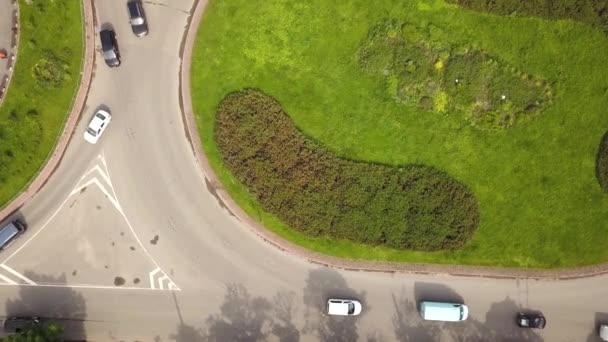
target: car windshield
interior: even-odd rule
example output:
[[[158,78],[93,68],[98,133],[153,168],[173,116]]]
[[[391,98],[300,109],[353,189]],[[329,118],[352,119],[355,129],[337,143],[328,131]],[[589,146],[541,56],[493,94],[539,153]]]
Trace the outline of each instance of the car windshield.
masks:
[[[97,133],[93,128],[89,127],[86,131],[92,136],[94,137],[98,134]]]
[[[350,315],[354,314],[355,309],[355,305],[353,303],[349,303],[348,306],[348,314]]]
[[[144,19],[141,17],[135,17],[137,18],[132,18],[131,20],[131,24],[134,25],[140,25],[144,24]]]
[[[100,120],[105,120],[106,118],[103,114],[99,113],[96,113],[95,117],[96,115],[96,117],[102,119]]]

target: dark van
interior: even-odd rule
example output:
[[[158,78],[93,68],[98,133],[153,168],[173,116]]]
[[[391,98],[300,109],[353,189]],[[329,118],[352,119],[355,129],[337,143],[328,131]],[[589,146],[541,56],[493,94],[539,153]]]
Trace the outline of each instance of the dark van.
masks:
[[[17,237],[25,231],[25,226],[18,221],[11,221],[0,228],[0,249],[4,249]]]
[[[112,67],[116,67],[121,64],[119,51],[115,33],[112,29],[105,29],[100,32],[100,36],[102,53],[105,61],[108,66]]]

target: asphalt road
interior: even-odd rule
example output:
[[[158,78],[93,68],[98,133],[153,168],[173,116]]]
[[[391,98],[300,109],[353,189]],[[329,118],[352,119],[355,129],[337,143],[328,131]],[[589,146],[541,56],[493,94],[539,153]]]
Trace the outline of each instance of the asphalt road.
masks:
[[[179,104],[180,48],[193,0],[168,0],[145,3],[151,34],[138,40],[130,31],[124,1],[96,1],[98,25],[113,25],[117,33],[124,63],[114,70],[106,67],[99,53],[87,106],[60,167],[40,193],[16,215],[27,221],[29,231],[0,256],[1,293],[7,302],[0,315],[37,315],[62,321],[70,337],[99,341],[197,341],[205,336],[217,341],[356,341],[595,341],[596,322],[608,320],[608,276],[568,281],[544,281],[520,279],[491,279],[437,275],[395,274],[340,271],[314,265],[279,250],[258,238],[220,205],[208,189],[186,139]],[[414,304],[420,299],[463,301],[470,306],[470,319],[461,323],[422,323]],[[321,314],[327,297],[356,297],[364,303],[363,314],[357,318],[332,318]],[[98,107],[109,108],[114,119],[97,145],[88,145],[81,137],[89,119]],[[541,310],[549,320],[545,330],[538,333],[516,328],[514,318],[517,310]]]

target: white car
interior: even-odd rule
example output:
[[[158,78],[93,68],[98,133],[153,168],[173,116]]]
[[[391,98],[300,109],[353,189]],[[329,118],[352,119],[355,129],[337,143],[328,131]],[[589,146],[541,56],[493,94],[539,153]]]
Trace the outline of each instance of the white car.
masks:
[[[601,324],[600,327],[599,332],[599,336],[602,341],[608,341],[608,324]]]
[[[360,302],[356,300],[344,299],[329,299],[327,302],[327,314],[332,315],[350,316],[359,315],[362,310],[362,306]]]
[[[84,133],[84,139],[91,144],[95,144],[103,133],[109,124],[111,119],[111,115],[107,111],[99,110],[93,117]]]

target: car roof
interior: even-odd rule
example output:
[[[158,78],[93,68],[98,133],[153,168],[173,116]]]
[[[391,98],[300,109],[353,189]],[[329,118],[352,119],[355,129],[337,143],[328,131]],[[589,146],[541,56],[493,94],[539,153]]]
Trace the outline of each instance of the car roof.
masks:
[[[137,1],[128,1],[127,4],[130,16],[133,18],[134,17],[139,17],[143,15],[142,11],[141,10],[140,3]]]
[[[4,245],[17,235],[18,235],[21,230],[17,225],[15,222],[9,222],[9,223],[3,226],[0,230],[0,247],[4,246]]]
[[[100,128],[102,123],[106,121],[110,117],[109,113],[103,110],[98,110],[100,111],[97,111],[92,119],[89,124],[89,127],[94,129],[96,130]],[[98,117],[98,114],[101,114],[106,117],[106,119],[102,119]]]
[[[424,313],[424,318],[426,319],[444,321],[456,321],[465,320],[468,315],[468,308],[466,305],[458,303],[453,303],[431,302],[423,301],[421,304],[421,309]]]

